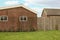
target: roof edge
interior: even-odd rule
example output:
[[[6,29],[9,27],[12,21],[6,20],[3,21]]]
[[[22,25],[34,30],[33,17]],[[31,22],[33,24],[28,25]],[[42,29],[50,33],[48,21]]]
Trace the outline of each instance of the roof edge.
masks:
[[[0,10],[8,9],[13,8],[19,7],[23,7],[31,11],[36,14],[37,14],[37,11],[34,10],[24,5],[13,5],[15,6],[10,6],[0,7]]]

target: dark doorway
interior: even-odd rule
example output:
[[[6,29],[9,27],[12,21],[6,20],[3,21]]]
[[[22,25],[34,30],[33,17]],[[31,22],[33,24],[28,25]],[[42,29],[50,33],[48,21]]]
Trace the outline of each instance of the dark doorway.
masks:
[[[58,25],[56,25],[55,29],[58,30]]]

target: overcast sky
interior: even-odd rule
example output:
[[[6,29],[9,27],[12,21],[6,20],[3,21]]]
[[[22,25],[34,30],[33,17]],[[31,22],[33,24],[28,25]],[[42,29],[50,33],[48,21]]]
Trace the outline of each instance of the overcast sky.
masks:
[[[38,17],[40,17],[42,12],[43,8],[60,8],[60,0],[0,0],[0,7],[4,6],[2,7],[6,6],[10,6],[14,5],[23,4],[36,11],[38,15]]]

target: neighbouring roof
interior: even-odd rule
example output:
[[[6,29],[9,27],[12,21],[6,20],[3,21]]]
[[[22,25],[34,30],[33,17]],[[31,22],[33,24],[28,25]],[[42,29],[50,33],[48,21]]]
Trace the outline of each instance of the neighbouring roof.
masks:
[[[0,7],[0,10],[8,9],[13,8],[20,7],[27,8],[25,9],[29,10],[34,13],[37,14],[37,11],[34,10],[24,5],[15,5],[13,6],[12,6]]]
[[[44,8],[44,11],[48,14],[46,15],[56,16],[60,15],[60,9],[56,9],[50,8],[51,9],[47,8]]]

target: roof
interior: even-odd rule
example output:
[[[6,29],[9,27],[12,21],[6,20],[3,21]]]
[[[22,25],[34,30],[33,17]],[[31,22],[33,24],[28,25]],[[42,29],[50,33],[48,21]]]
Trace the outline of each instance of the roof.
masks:
[[[38,12],[32,9],[27,7],[28,6],[22,5],[15,5],[13,6],[12,6],[0,7],[0,10],[8,9],[12,8],[21,7],[25,8],[36,14]]]
[[[55,9],[51,8],[53,9],[45,8],[44,11],[48,14],[46,15],[56,16],[60,15],[60,9]]]

